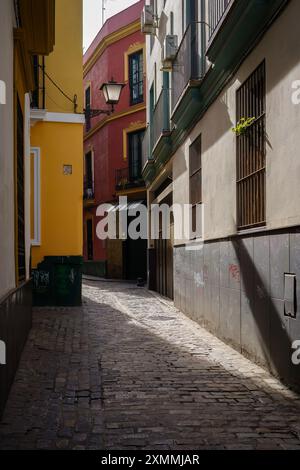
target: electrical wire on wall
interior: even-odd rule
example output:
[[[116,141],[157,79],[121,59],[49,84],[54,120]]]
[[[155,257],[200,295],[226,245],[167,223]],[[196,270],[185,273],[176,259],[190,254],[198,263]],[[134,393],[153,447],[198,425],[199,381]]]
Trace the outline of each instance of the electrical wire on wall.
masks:
[[[69,109],[63,107],[59,104],[46,92],[45,91],[45,95],[47,98],[49,100],[59,109],[63,112],[65,113],[69,111]]]
[[[77,99],[77,95],[75,94],[73,98],[72,98],[65,93],[64,91],[54,80],[44,69],[40,64],[39,66],[40,68],[45,77],[52,83],[65,98],[73,104],[74,108],[74,113],[77,113],[78,106]]]

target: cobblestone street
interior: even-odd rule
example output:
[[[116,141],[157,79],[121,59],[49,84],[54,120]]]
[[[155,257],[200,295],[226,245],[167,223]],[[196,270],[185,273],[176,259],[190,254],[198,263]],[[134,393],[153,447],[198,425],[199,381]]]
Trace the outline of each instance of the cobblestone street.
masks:
[[[133,285],[107,282],[87,282],[84,287],[84,307],[75,309],[35,309],[34,324],[13,386],[0,429],[0,449],[145,449],[159,450],[242,449],[300,449],[300,399],[266,373],[176,310],[169,302]]]

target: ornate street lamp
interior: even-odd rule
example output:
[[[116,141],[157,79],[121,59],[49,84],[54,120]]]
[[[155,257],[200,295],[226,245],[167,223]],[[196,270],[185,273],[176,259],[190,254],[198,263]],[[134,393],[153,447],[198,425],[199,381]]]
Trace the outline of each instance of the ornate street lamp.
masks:
[[[111,104],[113,106],[117,104],[119,102],[122,90],[126,84],[114,82],[113,78],[110,82],[106,83],[105,83],[101,86],[100,90],[103,91],[104,97],[107,104]]]
[[[102,114],[111,115],[114,111],[114,106],[118,104],[120,100],[122,90],[126,84],[118,83],[112,78],[109,82],[103,83],[99,90],[103,92],[106,104],[111,105],[111,109],[104,110],[102,109],[92,109],[88,108],[84,110],[85,115],[87,119],[98,116]]]

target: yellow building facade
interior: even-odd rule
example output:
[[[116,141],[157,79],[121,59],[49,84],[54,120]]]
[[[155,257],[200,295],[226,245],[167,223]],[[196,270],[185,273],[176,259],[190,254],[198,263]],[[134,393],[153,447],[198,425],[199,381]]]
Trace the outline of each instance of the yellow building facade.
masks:
[[[82,97],[83,93],[82,54],[82,0],[60,0],[56,2],[55,21],[55,43],[53,52],[46,57],[39,56],[34,58],[36,89],[33,98],[31,113],[31,163],[30,167],[31,179],[31,214],[32,266],[34,270],[47,257],[80,257],[82,253],[83,171],[83,126],[84,122]]]
[[[30,110],[31,94],[35,86],[33,63],[33,57],[37,55],[45,57],[53,51],[55,40],[55,0],[1,0],[0,13],[0,261],[0,412],[0,417],[4,407],[32,321],[31,254],[31,225],[30,202],[31,185],[30,176]]]

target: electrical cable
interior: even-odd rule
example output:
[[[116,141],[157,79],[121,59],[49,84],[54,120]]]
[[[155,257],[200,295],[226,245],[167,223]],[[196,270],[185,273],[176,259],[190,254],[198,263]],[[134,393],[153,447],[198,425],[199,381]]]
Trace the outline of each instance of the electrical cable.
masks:
[[[75,94],[73,99],[68,96],[62,89],[49,75],[44,69],[43,66],[39,65],[39,67],[42,71],[42,72],[48,79],[59,91],[62,95],[72,103],[75,107],[76,109],[77,105],[76,100],[77,96]]]
[[[45,94],[50,101],[61,110],[65,112],[65,113],[70,111],[68,110],[70,109],[67,109],[58,104],[46,91]]]

